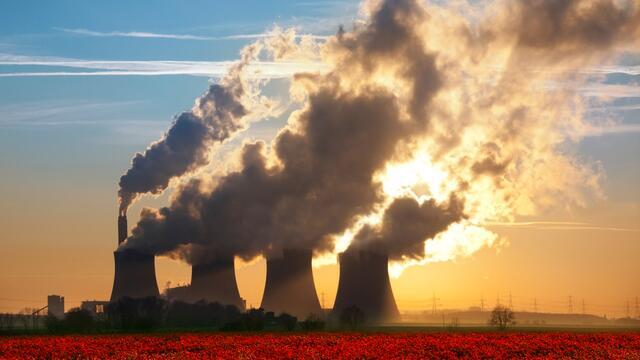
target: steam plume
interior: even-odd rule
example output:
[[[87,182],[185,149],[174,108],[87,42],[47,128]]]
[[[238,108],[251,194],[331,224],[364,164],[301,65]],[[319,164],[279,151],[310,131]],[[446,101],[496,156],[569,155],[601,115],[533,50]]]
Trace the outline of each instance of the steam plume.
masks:
[[[373,245],[387,251],[392,258],[407,264],[449,260],[501,242],[482,225],[486,222],[511,220],[518,215],[534,215],[547,206],[584,204],[591,196],[598,196],[600,170],[565,151],[566,144],[579,140],[588,127],[583,115],[584,101],[575,90],[582,67],[613,60],[621,50],[638,49],[640,15],[639,1],[587,0],[546,0],[496,1],[486,13],[472,7],[464,10],[476,17],[461,16],[459,9],[427,4],[414,0],[392,0],[363,2],[364,22],[349,31],[342,29],[321,46],[322,59],[330,69],[326,74],[308,73],[295,75],[291,92],[303,102],[272,143],[257,142],[243,144],[238,170],[229,172],[213,185],[207,179],[194,178],[179,189],[169,205],[159,210],[146,209],[125,245],[153,253],[181,257],[194,264],[221,253],[237,255],[247,259],[286,247],[314,248],[316,253],[342,251],[353,241],[353,246]],[[278,46],[279,52],[301,56],[302,47]]]
[[[242,49],[241,59],[219,83],[212,84],[207,91],[197,99],[192,109],[177,116],[171,127],[160,140],[152,144],[142,153],[137,153],[132,160],[131,168],[120,178],[119,184],[120,212],[125,213],[130,204],[139,194],[160,192],[167,188],[171,180],[208,163],[207,156],[213,144],[225,140],[246,127],[246,118],[250,111],[246,104],[252,91],[251,86],[245,78],[245,69],[249,63],[257,58],[262,46],[259,41]]]

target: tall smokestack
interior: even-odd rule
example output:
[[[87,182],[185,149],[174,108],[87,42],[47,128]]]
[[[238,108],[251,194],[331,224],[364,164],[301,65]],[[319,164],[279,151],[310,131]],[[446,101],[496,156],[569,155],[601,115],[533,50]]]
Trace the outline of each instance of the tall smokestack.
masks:
[[[236,280],[233,255],[228,257],[222,257],[208,263],[195,265],[192,268],[192,278],[190,290],[191,292],[190,296],[194,301],[205,300],[211,302],[216,302],[227,305],[233,305],[244,311],[245,305],[239,293]]]
[[[267,311],[278,313],[285,312],[303,319],[311,314],[322,315],[322,310],[317,296],[312,273],[312,251],[304,249],[283,249],[281,257],[275,257],[267,259],[267,273],[265,287],[261,307]]]
[[[114,252],[115,270],[114,281],[110,301],[116,301],[124,297],[137,298],[151,297],[159,295],[155,273],[155,259],[153,255],[143,253],[129,249]],[[126,215],[121,213],[118,218],[118,243],[120,244],[127,239],[127,222]]]
[[[339,316],[346,307],[355,306],[362,310],[365,316],[365,320],[371,322],[391,322],[399,320],[399,312],[393,295],[388,272],[388,256],[369,250],[350,249],[339,255],[340,269],[339,284],[333,311],[334,316]]]
[[[126,215],[122,213],[118,216],[118,245],[119,245],[126,240],[127,236],[127,228],[128,228]]]

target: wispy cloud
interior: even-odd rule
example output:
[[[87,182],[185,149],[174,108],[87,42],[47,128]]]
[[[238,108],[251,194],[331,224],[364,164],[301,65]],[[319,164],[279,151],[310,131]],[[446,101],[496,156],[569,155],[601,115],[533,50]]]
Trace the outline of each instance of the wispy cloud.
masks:
[[[636,84],[609,84],[596,83],[583,86],[580,89],[581,94],[589,97],[608,98],[612,99],[617,98],[627,98],[640,97],[640,87]]]
[[[140,32],[136,31],[128,32],[115,31],[107,32],[102,32],[78,28],[80,29],[54,28],[57,30],[78,35],[92,36],[97,37],[121,37],[144,38],[158,38],[163,39],[186,40],[214,40],[212,38],[201,36],[185,34],[170,34],[146,32]]]
[[[203,61],[111,61],[42,57],[34,57],[6,54],[0,54],[0,66],[35,66],[58,67],[70,69],[92,70],[94,71],[16,71],[0,73],[0,77],[74,76],[149,76],[172,75],[186,75],[212,77],[222,77],[235,62],[229,61],[215,61],[211,62]],[[315,72],[327,69],[326,65],[319,62],[303,61],[280,61],[276,62],[268,61],[259,61],[249,65],[249,75],[255,78],[280,78],[289,77],[296,73],[305,72]]]
[[[239,34],[211,37],[213,36],[205,36],[186,34],[173,34],[135,31],[126,32],[120,31],[115,31],[103,32],[79,28],[81,29],[54,28],[57,30],[78,35],[100,37],[117,37],[140,38],[165,39],[178,40],[212,41],[227,40],[241,40],[246,39],[248,40],[264,38],[270,36],[270,32],[247,34]],[[308,34],[304,35],[296,35],[300,37],[304,36],[320,40],[328,38],[327,36],[319,35]]]
[[[74,124],[89,124],[112,123],[115,121],[109,116],[115,112],[120,112],[124,109],[142,103],[141,101],[113,101],[93,102],[78,100],[76,101],[58,101],[30,102],[15,104],[0,105],[0,112],[2,116],[0,119],[0,127],[7,126],[63,125]],[[90,117],[87,117],[88,112],[94,115]],[[95,114],[100,114],[105,116],[96,117]]]
[[[482,224],[485,225],[494,227],[513,228],[519,228],[535,230],[573,230],[577,231],[592,230],[603,231],[626,232],[640,232],[640,229],[628,228],[610,227],[596,226],[598,225],[582,222],[545,221],[533,221],[531,222],[489,222]]]
[[[588,128],[584,135],[589,137],[606,135],[617,134],[623,134],[640,133],[640,124],[613,124],[615,125],[595,126]]]

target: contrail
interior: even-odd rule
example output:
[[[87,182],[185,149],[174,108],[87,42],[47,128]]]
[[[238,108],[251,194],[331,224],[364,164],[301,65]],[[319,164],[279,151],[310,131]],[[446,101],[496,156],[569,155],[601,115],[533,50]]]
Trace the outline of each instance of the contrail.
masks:
[[[124,32],[122,31],[115,31],[103,32],[79,28],[80,29],[57,28],[53,29],[68,33],[87,36],[102,37],[117,37],[140,38],[183,40],[210,41],[229,40],[240,40],[244,39],[251,40],[261,39],[269,37],[271,34],[270,32],[250,34],[237,34],[221,36],[205,36],[186,34],[174,34],[147,32],[135,31]],[[325,40],[329,36],[309,34],[304,35],[297,35],[298,38],[305,37],[317,40]]]
[[[146,61],[110,61],[55,58],[46,58],[5,55],[0,57],[0,66],[40,66],[85,69],[94,69],[102,71],[53,71],[0,73],[0,77],[27,77],[50,76],[152,76],[175,75],[188,75],[210,77],[223,77],[233,65],[234,61],[166,61],[162,60]],[[255,61],[247,65],[247,77],[257,79],[267,79],[291,77],[294,73],[326,71],[328,66],[318,61]]]

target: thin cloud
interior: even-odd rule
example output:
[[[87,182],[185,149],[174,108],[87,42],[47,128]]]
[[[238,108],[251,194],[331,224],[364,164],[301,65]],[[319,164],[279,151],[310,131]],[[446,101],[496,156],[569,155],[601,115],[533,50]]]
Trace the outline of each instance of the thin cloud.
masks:
[[[54,28],[57,30],[78,35],[92,36],[97,37],[121,37],[144,38],[158,38],[163,39],[186,40],[213,40],[213,38],[186,34],[169,34],[146,32],[140,32],[136,31],[128,32],[115,31],[107,32],[102,32],[79,28],[80,29]]]
[[[617,125],[605,126],[595,126],[590,128],[586,130],[585,136],[591,137],[598,136],[614,134],[621,134],[640,133],[640,124],[615,124]]]
[[[611,231],[618,232],[640,232],[640,229],[596,226],[598,225],[582,222],[544,221],[535,221],[531,222],[487,222],[482,225],[496,227],[515,228],[519,228],[535,230],[574,230],[578,231],[583,230]]]
[[[55,28],[55,30],[78,35],[100,37],[116,37],[139,38],[165,39],[178,40],[212,41],[227,40],[251,40],[265,38],[271,35],[269,33],[239,34],[213,37],[187,34],[172,34],[134,31],[128,32],[117,31],[103,32],[80,28],[78,29]],[[295,37],[307,37],[318,40],[322,40],[327,38],[327,36],[310,34],[306,35],[298,35]]]
[[[35,66],[58,67],[72,69],[93,70],[91,71],[19,71],[0,73],[0,77],[31,77],[54,76],[152,76],[175,75],[186,75],[210,77],[219,77],[225,75],[234,62],[229,61],[165,61],[161,60],[143,61],[111,61],[40,57],[34,57],[6,54],[0,54],[0,66]],[[296,73],[324,71],[328,66],[319,62],[307,61],[257,61],[248,65],[248,77],[271,79],[289,77]]]
[[[140,101],[116,101],[98,102],[76,101],[48,101],[44,102],[31,102],[16,104],[0,105],[0,111],[3,115],[0,121],[0,127],[4,126],[27,125],[55,125],[78,124],[94,124],[106,122],[112,123],[113,121],[108,115],[115,112],[121,112],[123,108],[127,108],[143,103]],[[97,118],[87,119],[86,114],[88,112],[105,115],[105,119]]]

